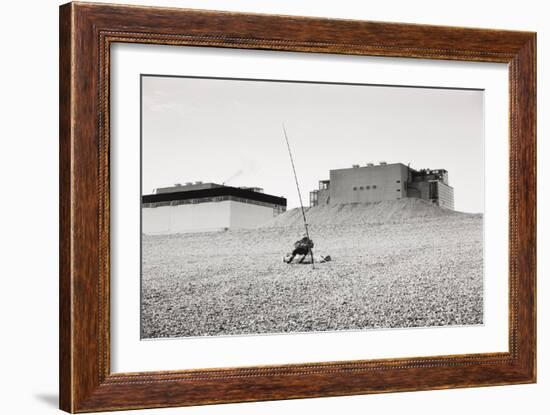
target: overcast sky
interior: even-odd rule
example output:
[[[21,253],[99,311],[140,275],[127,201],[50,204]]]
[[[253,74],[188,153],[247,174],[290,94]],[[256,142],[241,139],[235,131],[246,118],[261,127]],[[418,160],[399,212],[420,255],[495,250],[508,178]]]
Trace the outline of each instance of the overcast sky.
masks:
[[[142,81],[143,112],[142,117],[142,194],[151,194],[154,188],[192,181],[225,183],[232,186],[252,186],[264,188],[266,193],[287,197],[289,208],[300,206],[282,128],[284,122],[288,133],[305,205],[309,206],[309,191],[318,188],[318,180],[329,178],[329,170],[380,161],[409,163],[412,168],[448,169],[450,185],[454,187],[456,211],[483,212],[484,156],[483,91],[355,85],[344,85],[170,77],[143,76]]]

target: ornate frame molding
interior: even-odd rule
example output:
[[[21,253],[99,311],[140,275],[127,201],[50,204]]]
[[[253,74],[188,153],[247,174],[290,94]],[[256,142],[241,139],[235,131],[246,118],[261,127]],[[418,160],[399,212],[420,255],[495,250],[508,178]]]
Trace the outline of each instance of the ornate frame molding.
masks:
[[[535,291],[536,207],[536,37],[534,33],[262,15],[251,15],[178,9],[70,3],[60,8],[60,384],[60,407],[70,412],[192,405],[210,403],[282,399],[534,382],[536,375]],[[510,294],[509,352],[416,358],[310,363],[276,366],[114,374],[110,372],[109,302],[110,287],[109,107],[110,45],[117,42],[255,49],[509,63],[510,85],[510,211],[509,272]]]

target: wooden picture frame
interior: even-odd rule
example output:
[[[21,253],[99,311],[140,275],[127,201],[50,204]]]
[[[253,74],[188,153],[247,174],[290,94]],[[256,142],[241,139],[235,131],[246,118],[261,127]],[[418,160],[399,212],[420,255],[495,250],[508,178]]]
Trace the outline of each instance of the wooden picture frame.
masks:
[[[536,381],[536,34],[525,32],[312,18],[98,4],[70,3],[60,7],[60,394],[60,408],[69,412],[83,412],[329,396],[527,383]],[[110,46],[117,42],[287,51],[504,63],[509,65],[510,180],[509,197],[509,352],[376,360],[292,364],[276,366],[135,373],[110,373],[110,294],[109,147],[109,92]]]

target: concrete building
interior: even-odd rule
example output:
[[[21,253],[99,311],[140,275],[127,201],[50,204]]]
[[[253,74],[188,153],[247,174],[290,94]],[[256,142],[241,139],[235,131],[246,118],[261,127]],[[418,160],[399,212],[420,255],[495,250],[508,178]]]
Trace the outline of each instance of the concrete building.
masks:
[[[388,164],[381,161],[377,166],[370,162],[364,166],[354,165],[350,168],[330,170],[330,180],[319,180],[319,189],[310,192],[310,206],[315,206],[327,204],[356,203],[368,203],[392,200],[397,200],[403,198],[418,198],[430,201],[439,206],[449,209],[454,209],[454,189],[448,184],[448,172],[443,169],[432,170],[428,169],[415,170],[401,163]]]
[[[194,182],[196,183],[178,184],[171,187],[159,188],[152,194],[142,196],[142,232],[149,235],[162,234],[205,232],[232,229],[252,228],[258,226],[286,210],[287,202],[285,198],[265,194],[261,188],[241,188],[226,186],[214,183]]]

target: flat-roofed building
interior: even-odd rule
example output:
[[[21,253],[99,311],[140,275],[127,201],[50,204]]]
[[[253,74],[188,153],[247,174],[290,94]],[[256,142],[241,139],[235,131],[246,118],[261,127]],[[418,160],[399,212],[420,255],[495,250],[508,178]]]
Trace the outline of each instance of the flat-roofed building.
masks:
[[[367,203],[396,200],[403,198],[418,198],[430,201],[439,206],[449,209],[454,209],[454,189],[448,184],[448,172],[443,169],[432,170],[428,169],[415,170],[401,163],[394,163],[390,164],[383,162],[376,165],[371,162],[364,166],[354,165],[350,168],[330,170],[330,179],[319,181],[319,189],[310,192],[310,206],[316,206],[326,204]]]
[[[239,188],[210,183],[195,182],[156,189],[155,193],[142,196],[142,232],[149,235],[200,232],[208,232],[232,229],[254,228],[268,221],[286,210],[287,200],[283,198],[263,193],[263,188]]]

